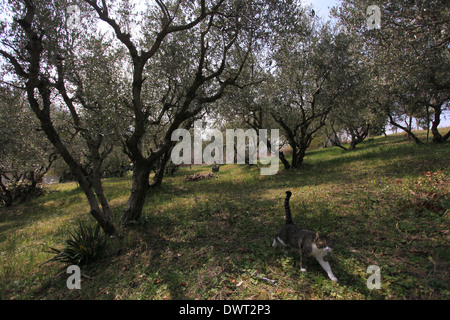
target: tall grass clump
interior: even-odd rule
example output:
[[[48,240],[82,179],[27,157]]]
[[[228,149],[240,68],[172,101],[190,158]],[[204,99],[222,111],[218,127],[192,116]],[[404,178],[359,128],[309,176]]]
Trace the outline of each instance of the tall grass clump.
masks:
[[[63,263],[67,265],[86,265],[93,262],[102,256],[105,250],[107,242],[106,235],[100,232],[100,225],[97,223],[95,227],[91,225],[87,225],[80,221],[78,227],[72,232],[70,232],[70,238],[64,241],[64,246],[62,249],[50,248],[49,252],[55,254],[55,256],[47,261],[48,262],[55,261]]]

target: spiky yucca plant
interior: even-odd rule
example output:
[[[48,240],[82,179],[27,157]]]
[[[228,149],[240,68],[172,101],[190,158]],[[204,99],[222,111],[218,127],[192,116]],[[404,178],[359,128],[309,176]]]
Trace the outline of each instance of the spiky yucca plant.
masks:
[[[63,249],[50,248],[50,252],[55,254],[55,256],[46,262],[56,261],[71,265],[86,265],[98,259],[103,253],[106,247],[106,236],[100,233],[100,226],[98,223],[95,227],[88,225],[86,225],[80,221],[78,228],[73,231],[75,232],[70,232],[70,238],[64,241],[65,245]]]

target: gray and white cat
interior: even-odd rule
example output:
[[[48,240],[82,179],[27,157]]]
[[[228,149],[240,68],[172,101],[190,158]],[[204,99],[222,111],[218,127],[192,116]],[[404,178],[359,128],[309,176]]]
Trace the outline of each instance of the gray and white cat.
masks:
[[[297,226],[293,223],[289,204],[289,200],[292,194],[290,191],[286,191],[286,197],[284,202],[285,212],[285,223],[273,240],[272,247],[276,248],[279,244],[286,248],[293,248],[298,250],[300,255],[300,267],[302,272],[306,272],[306,270],[303,266],[304,259],[308,256],[313,256],[327,273],[329,278],[333,281],[339,281],[334,275],[329,264],[326,260],[328,253],[332,251],[329,238],[316,232],[304,229]]]

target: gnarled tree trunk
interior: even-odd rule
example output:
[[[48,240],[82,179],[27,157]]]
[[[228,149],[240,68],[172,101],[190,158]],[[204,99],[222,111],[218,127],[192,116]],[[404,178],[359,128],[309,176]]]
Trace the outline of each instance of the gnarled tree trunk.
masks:
[[[137,220],[140,216],[144,205],[149,183],[150,167],[146,161],[142,160],[140,161],[136,161],[133,171],[132,180],[132,187],[131,191],[126,207],[122,213],[121,217],[120,222],[125,225],[133,221]]]

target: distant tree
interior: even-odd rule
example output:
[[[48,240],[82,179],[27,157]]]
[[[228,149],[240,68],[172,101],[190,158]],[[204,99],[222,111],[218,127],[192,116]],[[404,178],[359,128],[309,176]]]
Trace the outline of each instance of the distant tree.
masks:
[[[347,150],[347,147],[342,146],[340,136],[345,138],[350,141],[349,149],[355,149],[357,144],[362,142],[371,134],[380,134],[385,126],[387,121],[387,116],[385,112],[380,112],[374,98],[372,83],[370,77],[371,67],[371,63],[364,51],[364,47],[358,38],[354,38],[351,34],[344,34],[349,42],[349,48],[348,52],[351,56],[352,63],[349,63],[346,68],[348,73],[352,75],[351,86],[348,87],[346,93],[337,97],[335,101],[336,107],[329,113],[327,128],[328,135],[332,144]]]
[[[259,144],[259,134],[261,129],[274,129],[279,127],[270,114],[270,102],[267,98],[267,80],[270,76],[263,66],[264,62],[262,58],[258,57],[254,49],[249,57],[249,62],[242,71],[241,80],[244,85],[231,87],[221,100],[216,103],[213,107],[206,109],[209,118],[213,120],[213,124],[214,128],[219,128],[223,133],[225,138],[226,129],[234,129],[238,128],[246,130],[252,129],[256,134],[257,141],[251,143]],[[249,164],[250,156],[247,149],[246,154],[242,155],[245,159],[245,163]],[[266,142],[268,148],[268,152],[271,152],[271,140],[269,136]],[[237,161],[238,151],[235,144],[235,148],[234,152],[235,156],[235,161]]]
[[[429,115],[432,123],[431,129],[433,136],[433,142],[441,142],[448,139],[450,132],[441,135],[438,128],[442,112],[449,109],[450,91],[450,56],[448,50],[450,43],[450,36],[448,28],[450,8],[445,0],[421,1],[422,0],[381,1],[377,2],[381,12],[381,28],[369,30],[367,23],[367,7],[373,3],[363,0],[343,0],[339,9],[334,11],[345,31],[360,36],[365,45],[365,51],[371,58],[373,62],[373,90],[378,98],[377,103],[380,109],[387,113],[391,124],[405,131],[417,143],[423,143],[413,132],[409,124],[410,117]]]
[[[280,39],[273,56],[275,63],[273,74],[271,101],[271,115],[280,126],[292,150],[292,160],[289,164],[281,152],[280,158],[286,168],[298,168],[302,163],[307,150],[318,131],[325,125],[327,117],[333,108],[339,108],[338,99],[353,83],[353,75],[346,67],[353,62],[348,51],[350,41],[343,35],[334,35],[330,27],[326,25],[320,26],[317,20],[304,15],[296,30],[287,30],[280,34]]]
[[[26,200],[27,198],[40,193],[38,190],[38,184],[42,182],[44,176],[49,170],[53,163],[57,159],[57,155],[51,144],[46,140],[44,135],[39,129],[38,123],[26,104],[28,104],[23,94],[23,90],[15,88],[0,86],[0,180],[1,200],[8,207],[16,201]]]

